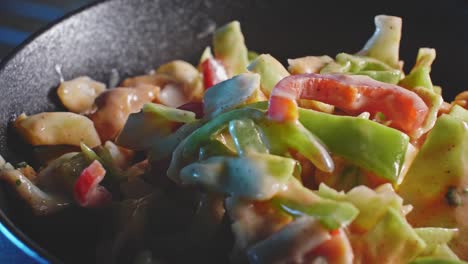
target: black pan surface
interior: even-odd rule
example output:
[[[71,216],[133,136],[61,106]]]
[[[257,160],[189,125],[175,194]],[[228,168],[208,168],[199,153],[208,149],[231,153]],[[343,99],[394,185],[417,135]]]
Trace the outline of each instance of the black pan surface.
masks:
[[[406,68],[412,67],[418,47],[432,47],[437,49],[437,59],[433,69],[433,81],[443,87],[445,99],[451,98],[458,92],[468,88],[468,2],[463,0],[429,1],[376,1],[362,2],[358,1],[240,0],[233,1],[211,0],[112,0],[98,3],[64,19],[26,42],[0,64],[0,154],[14,162],[28,159],[28,148],[16,137],[7,124],[14,117],[25,111],[29,114],[60,109],[54,89],[60,81],[55,67],[60,64],[65,79],[86,75],[106,83],[112,69],[116,69],[122,78],[144,73],[169,60],[178,58],[195,62],[205,46],[210,45],[212,29],[234,19],[240,20],[248,48],[263,53],[270,53],[284,62],[289,58],[307,55],[335,54],[342,51],[353,53],[360,49],[373,31],[373,17],[377,14],[388,14],[402,16],[404,20],[401,56],[406,62]],[[96,252],[94,240],[101,227],[93,222],[96,212],[83,212],[87,217],[75,218],[78,209],[67,211],[51,217],[43,218],[33,217],[25,206],[6,188],[0,188],[0,219],[13,233],[42,256],[53,262],[78,263],[93,263]]]

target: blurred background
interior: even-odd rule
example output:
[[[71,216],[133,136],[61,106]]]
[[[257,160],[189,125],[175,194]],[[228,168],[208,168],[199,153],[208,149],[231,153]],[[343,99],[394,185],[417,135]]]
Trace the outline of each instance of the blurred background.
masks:
[[[79,8],[93,1],[91,0],[0,0],[0,59],[10,52],[13,48],[19,44],[24,40],[32,33],[37,31],[53,21],[61,17],[65,14],[71,11]]]
[[[77,9],[93,1],[91,0],[0,0],[0,60],[33,33],[36,32],[50,23],[60,18],[69,12]],[[28,264],[44,263],[40,259],[36,259],[23,252],[22,250],[29,251],[21,242],[16,240],[3,225],[0,224],[0,263],[17,264],[15,263]],[[34,255],[34,252],[29,253]]]

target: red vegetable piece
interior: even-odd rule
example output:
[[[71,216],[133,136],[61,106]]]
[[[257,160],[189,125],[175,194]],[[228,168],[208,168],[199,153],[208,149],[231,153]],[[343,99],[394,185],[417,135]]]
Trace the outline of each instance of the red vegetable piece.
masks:
[[[331,238],[312,250],[311,252],[307,254],[307,258],[313,260],[319,257],[325,258],[328,263],[337,263],[335,264],[344,263],[352,263],[354,258],[353,250],[349,241],[344,231],[341,229],[330,231]]]
[[[212,58],[207,58],[201,65],[201,66],[203,73],[204,85],[205,89],[208,89],[213,86],[223,81],[228,79],[226,70],[225,68],[220,61],[217,60]]]
[[[303,74],[289,76],[281,80],[274,88],[270,97],[268,114],[271,119],[278,121],[293,121],[298,119],[296,99],[304,99],[315,100],[334,105],[338,108],[349,114],[355,115],[365,112],[369,112],[372,116],[379,112],[383,113],[387,120],[391,121],[390,126],[407,133],[410,133],[421,127],[428,113],[428,107],[424,102],[417,94],[402,87],[377,81],[365,76],[333,74]]]
[[[94,160],[88,167],[84,169],[75,183],[74,188],[74,193],[75,199],[78,204],[83,207],[99,207],[109,203],[112,199],[111,193],[107,191],[105,187],[98,185],[104,178],[106,171],[98,160]]]

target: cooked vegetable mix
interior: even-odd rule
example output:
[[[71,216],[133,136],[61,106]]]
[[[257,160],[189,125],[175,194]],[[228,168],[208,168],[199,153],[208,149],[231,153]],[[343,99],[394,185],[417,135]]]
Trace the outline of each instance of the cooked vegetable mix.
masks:
[[[420,48],[410,73],[404,72],[399,56],[402,18],[380,15],[375,18],[375,33],[360,51],[354,54],[342,51],[333,58],[325,55],[289,59],[287,68],[270,54],[258,54],[248,50],[238,21],[234,21],[218,29],[213,35],[213,49],[206,47],[197,66],[177,59],[160,66],[149,74],[125,79],[117,88],[108,88],[86,76],[60,83],[57,93],[63,105],[70,111],[20,115],[13,124],[26,143],[32,146],[39,159],[32,164],[39,164],[37,171],[25,162],[13,166],[0,157],[0,176],[37,215],[49,215],[74,206],[101,211],[100,217],[105,230],[97,243],[100,261],[111,263],[303,263],[467,263],[468,255],[468,91],[461,93],[452,104],[445,102],[441,95],[441,88],[432,83],[430,72],[437,53],[434,49]]]

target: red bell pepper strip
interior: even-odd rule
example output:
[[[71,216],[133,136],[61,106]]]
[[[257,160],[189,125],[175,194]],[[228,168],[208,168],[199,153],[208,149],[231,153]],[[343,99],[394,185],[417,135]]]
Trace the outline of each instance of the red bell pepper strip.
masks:
[[[273,89],[269,100],[268,117],[276,121],[294,121],[298,119],[297,106],[296,99],[306,99],[315,100],[334,105],[349,114],[355,115],[365,112],[369,112],[373,116],[379,112],[385,115],[386,119],[391,121],[390,126],[407,133],[410,133],[421,127],[428,113],[428,107],[420,97],[413,92],[399,86],[381,82],[372,79],[366,76],[333,74],[304,74],[289,76],[281,80]]]
[[[86,168],[82,172],[76,181],[74,185],[74,193],[75,199],[78,204],[83,207],[99,207],[111,202],[112,198],[111,192],[110,194],[105,187],[98,185],[103,179],[106,173],[106,171],[103,167],[99,161],[95,160]]]
[[[201,65],[202,70],[203,74],[204,84],[205,89],[208,89],[216,84],[228,79],[227,73],[225,68],[221,62],[213,58],[207,58]]]

